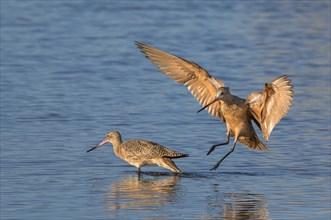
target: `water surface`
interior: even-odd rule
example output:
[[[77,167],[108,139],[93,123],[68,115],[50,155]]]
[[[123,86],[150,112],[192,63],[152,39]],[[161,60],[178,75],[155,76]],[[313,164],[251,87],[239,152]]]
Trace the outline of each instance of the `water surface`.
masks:
[[[140,2],[40,1],[1,1],[1,219],[235,219],[330,219],[330,5],[329,1],[234,2],[202,2],[198,1]],[[231,145],[220,147],[209,156],[205,155],[211,145],[226,140],[226,126],[205,112],[195,114],[200,107],[184,86],[175,83],[159,72],[135,47],[134,40],[150,44],[198,63],[214,76],[223,80],[235,95],[246,97],[250,92],[261,90],[266,82],[286,73],[293,80],[295,96],[290,112],[275,128],[271,135],[268,152],[255,152],[239,144],[234,153],[224,161],[216,173],[208,170],[227,152]],[[189,158],[178,159],[176,163],[185,173],[176,177],[161,167],[145,167],[143,175],[137,176],[136,169],[118,158],[112,153],[111,144],[86,154],[89,148],[102,140],[109,130],[120,130],[124,140],[140,138],[155,141],[175,150],[190,154]]]

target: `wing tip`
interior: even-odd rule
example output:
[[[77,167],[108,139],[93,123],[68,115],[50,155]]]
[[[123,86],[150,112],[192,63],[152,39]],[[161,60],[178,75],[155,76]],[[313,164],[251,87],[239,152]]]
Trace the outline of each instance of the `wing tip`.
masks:
[[[138,41],[134,41],[134,44],[138,46],[140,45],[144,45],[144,44]]]
[[[149,47],[149,46],[145,44],[138,41],[134,41],[134,43],[143,53],[144,51],[144,49],[148,47]]]

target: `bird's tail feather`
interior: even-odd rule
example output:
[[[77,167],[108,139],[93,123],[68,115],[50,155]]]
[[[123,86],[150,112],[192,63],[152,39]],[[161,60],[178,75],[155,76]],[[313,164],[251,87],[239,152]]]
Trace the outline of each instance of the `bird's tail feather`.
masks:
[[[178,158],[189,157],[189,154],[175,153],[177,154],[173,156],[169,156],[169,158]]]
[[[262,151],[269,151],[269,149],[266,145],[261,142],[259,138],[256,135],[252,138],[239,138],[239,142],[243,143],[244,144],[250,148],[255,150]]]
[[[162,159],[162,163],[159,163],[158,165],[170,170],[173,172],[177,173],[181,173],[181,171],[170,158],[165,157],[163,158]]]
[[[252,148],[255,150],[264,151],[269,151],[269,148],[259,140],[259,142],[255,145],[256,146]]]

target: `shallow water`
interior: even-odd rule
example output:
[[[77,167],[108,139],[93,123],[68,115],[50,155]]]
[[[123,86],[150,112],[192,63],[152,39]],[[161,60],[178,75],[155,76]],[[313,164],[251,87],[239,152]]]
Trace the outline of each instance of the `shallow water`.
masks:
[[[291,1],[250,3],[240,2],[155,2],[150,1],[136,2],[45,1],[1,1],[1,219],[330,219],[330,3],[326,1]],[[226,140],[225,125],[205,112],[195,114],[200,106],[184,87],[163,76],[135,47],[134,40],[150,44],[198,63],[216,77],[222,79],[235,95],[245,97],[252,91],[262,90],[265,82],[286,73],[293,81],[295,94],[292,109],[275,128],[268,144],[270,152],[255,152],[240,144],[215,173],[208,171],[231,146],[222,146],[209,156],[205,155],[211,145]],[[188,158],[177,159],[176,163],[185,173],[176,176],[159,167],[144,167],[141,175],[136,174],[136,169],[118,158],[112,153],[111,144],[86,154],[89,148],[102,140],[109,130],[119,130],[125,139],[145,139],[157,142],[175,150],[191,154]]]

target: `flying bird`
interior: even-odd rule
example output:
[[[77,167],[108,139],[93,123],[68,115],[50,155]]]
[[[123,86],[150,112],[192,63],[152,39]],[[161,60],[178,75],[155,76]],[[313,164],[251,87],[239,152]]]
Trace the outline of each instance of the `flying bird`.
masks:
[[[237,141],[252,149],[260,151],[265,151],[270,150],[265,144],[261,142],[256,133],[252,124],[253,120],[262,132],[264,138],[268,141],[271,133],[276,124],[283,118],[288,111],[291,105],[293,97],[293,93],[291,81],[286,74],[275,79],[270,83],[266,83],[263,90],[259,92],[253,92],[245,99],[239,97],[231,94],[230,89],[221,80],[214,77],[197,64],[193,62],[139,42],[134,42],[137,46],[146,56],[151,62],[157,66],[160,71],[177,82],[186,86],[191,93],[199,102],[203,107],[199,112],[205,109],[213,116],[218,118],[227,125],[227,142],[213,145],[208,152],[207,155],[214,151],[217,146],[226,145],[230,143],[230,137],[234,137],[234,141],[233,145],[230,149],[214,166],[211,170],[216,170],[222,161],[234,151]]]

